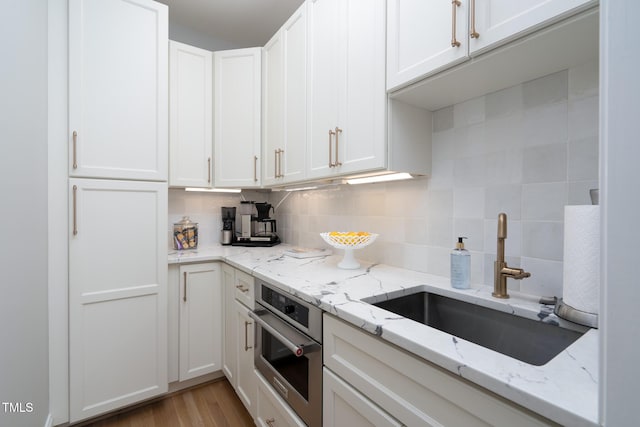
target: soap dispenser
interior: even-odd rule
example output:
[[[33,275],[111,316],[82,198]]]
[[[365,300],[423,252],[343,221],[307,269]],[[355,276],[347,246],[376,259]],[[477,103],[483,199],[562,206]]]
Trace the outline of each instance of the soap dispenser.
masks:
[[[451,286],[458,289],[470,289],[470,255],[469,251],[465,249],[463,240],[467,237],[458,237],[458,241],[455,249],[452,250],[451,255]]]

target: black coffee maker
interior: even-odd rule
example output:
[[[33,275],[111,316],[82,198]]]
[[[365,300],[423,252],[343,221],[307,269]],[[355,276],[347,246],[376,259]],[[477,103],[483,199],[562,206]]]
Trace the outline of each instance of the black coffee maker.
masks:
[[[233,243],[236,238],[235,231],[236,211],[236,207],[221,207],[222,219],[222,226],[223,224],[221,239],[221,245],[229,245]]]
[[[277,233],[276,220],[269,217],[270,210],[274,212],[273,206],[268,203],[265,202],[261,203],[254,203],[257,211],[257,229],[258,235],[264,235],[266,236]]]

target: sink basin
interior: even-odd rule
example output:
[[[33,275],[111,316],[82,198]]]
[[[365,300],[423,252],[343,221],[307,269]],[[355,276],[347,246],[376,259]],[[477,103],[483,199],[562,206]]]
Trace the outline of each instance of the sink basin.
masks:
[[[538,366],[545,364],[583,335],[584,332],[579,332],[534,320],[524,318],[481,306],[427,292],[420,292],[374,303],[375,306],[421,323],[527,363]]]

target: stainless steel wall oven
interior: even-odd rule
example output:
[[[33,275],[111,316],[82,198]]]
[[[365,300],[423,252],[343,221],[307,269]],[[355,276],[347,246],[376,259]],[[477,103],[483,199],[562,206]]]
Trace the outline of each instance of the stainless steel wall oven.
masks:
[[[261,280],[255,279],[256,310],[249,315],[256,321],[256,343],[254,355],[255,366],[279,394],[284,398],[303,421],[310,427],[321,427],[322,420],[322,310]]]

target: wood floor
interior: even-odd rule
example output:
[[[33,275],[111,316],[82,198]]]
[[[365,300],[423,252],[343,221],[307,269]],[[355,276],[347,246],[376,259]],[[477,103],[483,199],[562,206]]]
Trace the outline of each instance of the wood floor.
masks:
[[[165,398],[152,402],[140,407],[89,423],[83,423],[82,426],[103,427],[243,427],[254,426],[253,420],[226,379],[222,379],[170,395]]]

